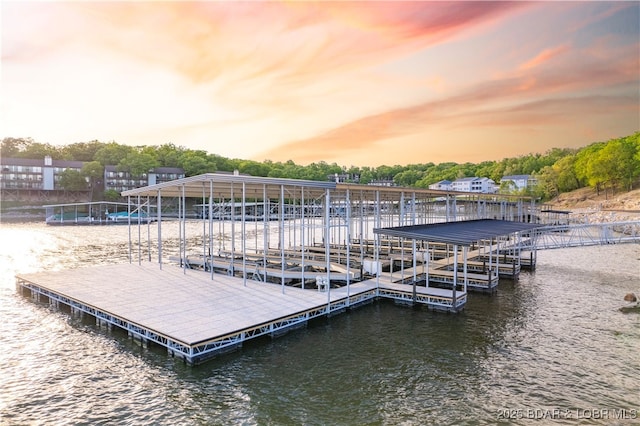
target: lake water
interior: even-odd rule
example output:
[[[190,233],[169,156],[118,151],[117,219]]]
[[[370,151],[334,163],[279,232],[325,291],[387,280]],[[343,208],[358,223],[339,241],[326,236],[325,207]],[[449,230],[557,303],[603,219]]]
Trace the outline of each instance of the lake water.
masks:
[[[640,314],[620,312],[626,292],[640,293],[640,245],[623,245],[539,251],[536,272],[522,272],[519,282],[501,281],[496,295],[471,294],[465,311],[458,315],[438,313],[421,308],[402,307],[383,301],[328,319],[324,319],[274,340],[265,339],[245,344],[244,349],[193,368],[167,356],[162,348],[143,348],[120,333],[97,329],[92,321],[75,319],[16,295],[14,274],[127,261],[127,226],[97,227],[48,227],[42,223],[0,224],[0,425],[47,424],[188,424],[333,425],[392,424],[493,424],[498,421],[527,425],[533,417],[567,424],[640,423]]]

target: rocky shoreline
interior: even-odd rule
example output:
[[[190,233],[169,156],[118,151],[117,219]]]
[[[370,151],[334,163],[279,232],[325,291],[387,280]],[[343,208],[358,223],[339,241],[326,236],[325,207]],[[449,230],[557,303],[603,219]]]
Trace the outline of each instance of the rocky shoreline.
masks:
[[[572,223],[604,223],[617,222],[640,221],[640,189],[615,194],[603,193],[605,192],[596,193],[592,188],[581,188],[581,189],[567,193],[560,194],[559,196],[545,204],[545,208],[551,209],[569,211],[569,218]]]

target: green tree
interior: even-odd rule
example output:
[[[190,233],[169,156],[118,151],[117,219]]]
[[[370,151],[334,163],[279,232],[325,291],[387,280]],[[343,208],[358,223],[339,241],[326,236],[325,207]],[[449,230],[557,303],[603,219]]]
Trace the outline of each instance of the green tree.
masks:
[[[100,162],[103,166],[112,165],[117,165],[126,158],[128,154],[135,150],[134,148],[116,143],[117,142],[111,142],[106,144],[96,152],[94,160]]]
[[[554,185],[558,192],[568,192],[580,188],[581,184],[575,171],[576,155],[570,154],[559,159],[551,166],[554,172],[555,179],[556,181]]]
[[[91,161],[84,164],[81,170],[82,175],[89,180],[89,186],[91,190],[91,200],[93,200],[96,194],[95,190],[102,187],[103,183],[104,173],[104,167],[97,161]]]
[[[545,200],[555,197],[559,194],[558,181],[558,172],[551,166],[544,166],[541,171],[535,174],[538,181],[538,183],[534,189],[534,194]]]
[[[193,176],[206,173],[214,172],[216,171],[215,164],[211,163],[206,152],[202,151],[187,150],[183,152],[179,159],[179,165],[185,172],[185,176]]]
[[[104,144],[96,140],[88,142],[81,142],[75,143],[61,147],[60,150],[61,158],[66,160],[81,161],[94,161],[97,152],[104,147]]]
[[[400,186],[413,186],[423,177],[423,173],[417,170],[413,169],[408,169],[410,170],[405,170],[396,174],[393,178],[394,183]]]
[[[149,146],[143,147],[141,154],[150,154],[156,158],[159,167],[180,167],[180,156],[187,150],[182,147],[177,147],[170,143],[157,146],[159,147]]]
[[[269,176],[270,168],[267,164],[254,161],[250,160],[241,160],[238,169],[240,173],[247,174],[254,176],[264,176],[262,177]]]
[[[606,177],[610,187],[617,188],[626,188],[630,190],[634,181],[639,175],[640,170],[637,163],[636,156],[638,148],[638,140],[636,136],[635,142],[630,136],[629,138],[622,138],[609,141],[603,149],[599,152],[598,161],[603,163],[602,166],[606,171]]]
[[[3,139],[0,145],[0,156],[8,158],[15,157],[21,157],[22,152],[24,152],[27,148],[29,146],[34,143],[33,139],[29,138],[18,138],[8,137]]]
[[[603,163],[597,160],[599,153],[604,147],[605,144],[600,142],[592,144],[580,150],[576,155],[575,168],[576,175],[581,182],[594,188],[598,195],[606,179],[606,170],[602,170]]]
[[[135,150],[131,150],[117,165],[117,169],[120,171],[125,171],[129,172],[131,176],[137,178],[143,176],[156,167],[158,167],[158,161],[152,154],[139,152]]]
[[[514,181],[510,180],[503,180],[500,184],[500,186],[498,192],[501,194],[511,194],[515,193],[518,190],[516,185]]]
[[[23,158],[43,159],[46,156],[50,156],[55,159],[59,159],[62,157],[59,153],[57,148],[49,144],[36,142],[32,142],[25,147],[19,155]]]
[[[81,172],[75,169],[66,169],[60,173],[60,178],[59,183],[60,187],[66,191],[79,191],[86,190],[88,185],[86,178],[82,174]]]
[[[120,200],[121,196],[119,192],[113,189],[108,189],[104,191],[103,196],[103,200],[107,201],[116,202]]]

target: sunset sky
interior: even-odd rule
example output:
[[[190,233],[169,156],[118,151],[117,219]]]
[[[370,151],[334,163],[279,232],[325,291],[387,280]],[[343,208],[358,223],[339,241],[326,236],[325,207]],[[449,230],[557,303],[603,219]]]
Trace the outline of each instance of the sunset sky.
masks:
[[[560,147],[581,147],[593,142],[628,135],[640,129],[640,2],[211,2],[15,2],[1,1],[2,24],[1,113],[0,137],[23,137],[57,145],[95,140],[133,145],[173,144],[233,158],[295,162],[301,164],[322,161],[347,166],[362,166],[495,160]]]

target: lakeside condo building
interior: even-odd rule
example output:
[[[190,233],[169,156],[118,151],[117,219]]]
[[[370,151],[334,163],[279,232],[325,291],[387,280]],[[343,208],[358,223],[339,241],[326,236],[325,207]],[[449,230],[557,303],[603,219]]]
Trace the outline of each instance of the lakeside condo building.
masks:
[[[80,161],[54,160],[49,155],[42,159],[32,159],[4,157],[0,159],[0,189],[2,193],[2,199],[8,201],[44,201],[64,197],[79,200],[89,195],[92,191],[114,190],[120,192],[154,184],[166,182],[185,177],[184,170],[180,168],[168,167],[156,167],[138,177],[134,177],[128,171],[119,171],[115,165],[108,165],[104,167],[103,178],[96,182],[97,187],[91,188],[88,179],[86,189],[78,191],[66,191],[60,184],[62,173],[67,169],[81,171],[86,162]]]

